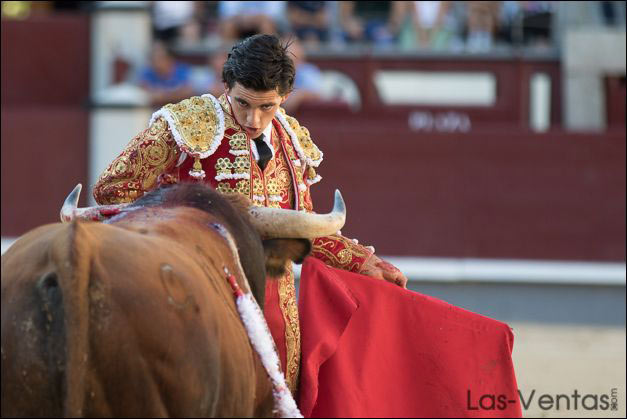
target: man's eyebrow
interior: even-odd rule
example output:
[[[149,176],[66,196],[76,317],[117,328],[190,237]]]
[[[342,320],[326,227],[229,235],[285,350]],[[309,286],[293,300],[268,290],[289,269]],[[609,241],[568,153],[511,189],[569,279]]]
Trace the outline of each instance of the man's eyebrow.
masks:
[[[250,105],[249,102],[242,98],[237,96],[234,96],[235,100],[242,102],[243,102],[248,105]],[[276,104],[272,102],[268,102],[260,105],[258,106],[275,106]]]

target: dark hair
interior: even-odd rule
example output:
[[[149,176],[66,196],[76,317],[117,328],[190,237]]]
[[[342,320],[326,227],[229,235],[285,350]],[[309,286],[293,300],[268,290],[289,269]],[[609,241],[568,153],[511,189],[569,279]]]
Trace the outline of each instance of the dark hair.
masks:
[[[223,68],[222,78],[229,88],[233,87],[236,82],[249,89],[260,91],[277,90],[279,95],[283,96],[292,91],[294,82],[295,72],[294,64],[287,51],[288,45],[282,45],[277,37],[272,35],[258,34],[245,39],[234,46],[229,53]]]

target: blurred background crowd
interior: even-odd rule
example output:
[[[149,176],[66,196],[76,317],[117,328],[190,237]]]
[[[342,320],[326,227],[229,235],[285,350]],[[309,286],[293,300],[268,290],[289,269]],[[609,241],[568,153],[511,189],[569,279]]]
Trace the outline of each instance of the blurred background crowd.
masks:
[[[550,43],[551,18],[556,5],[549,1],[506,1],[502,2],[480,1],[360,1],[327,2],[323,1],[220,1],[216,2],[156,2],[153,6],[153,25],[155,38],[167,41],[200,42],[207,38],[229,43],[255,33],[293,33],[311,49],[326,46],[340,48],[350,44],[367,44],[383,48],[450,50],[488,51],[497,43],[516,45],[526,44],[545,45]],[[598,2],[604,21],[610,24],[616,23],[625,10],[613,2]]]
[[[150,8],[152,41],[147,51],[132,51],[126,58],[118,55],[114,81],[129,80],[145,89],[156,106],[208,91],[218,96],[223,89],[221,83],[221,68],[229,48],[239,40],[257,33],[278,34],[289,44],[298,68],[295,93],[286,106],[287,111],[294,111],[304,101],[324,99],[320,69],[307,61],[307,56],[336,51],[346,55],[356,51],[373,51],[393,53],[412,52],[451,54],[488,54],[494,52],[519,50],[549,52],[559,47],[561,35],[567,25],[592,24],[609,27],[625,27],[625,1],[569,2],[543,1],[154,1],[150,2],[120,2],[126,4],[143,3]],[[61,12],[86,12],[94,9],[97,3],[113,3],[117,2],[64,1],[20,2],[3,2],[3,17],[19,19],[38,14]],[[205,51],[208,60],[199,67],[179,59],[188,50]],[[128,60],[128,56],[144,55],[144,60]]]
[[[177,83],[181,85],[180,98],[190,94],[190,88],[199,91],[207,90],[215,94],[221,92],[220,73],[229,46],[241,39],[257,33],[276,34],[291,42],[291,50],[298,68],[295,89],[297,93],[286,104],[286,111],[292,111],[303,101],[320,99],[322,78],[316,66],[306,62],[306,51],[315,52],[326,49],[343,50],[362,47],[384,50],[408,50],[488,52],[498,47],[530,46],[536,48],[550,48],[552,42],[551,22],[555,7],[554,1],[471,1],[467,2],[437,1],[216,1],[201,2],[181,1],[177,2],[154,2],[152,6],[153,38],[157,43],[151,52],[151,66],[140,75],[140,82],[146,89],[171,88]],[[212,46],[213,52],[204,77],[193,77],[191,72],[168,56],[167,46],[181,46],[203,44]],[[618,24],[621,18],[624,23],[624,6],[614,2],[600,2],[598,7],[605,24]]]

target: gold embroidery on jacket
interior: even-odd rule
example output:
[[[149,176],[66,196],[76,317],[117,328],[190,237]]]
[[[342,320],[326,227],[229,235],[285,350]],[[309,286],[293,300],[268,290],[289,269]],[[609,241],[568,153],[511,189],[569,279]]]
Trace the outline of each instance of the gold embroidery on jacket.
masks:
[[[237,156],[232,164],[232,168],[234,169],[236,174],[245,174],[249,172],[250,168],[250,162],[248,154],[243,156]]]
[[[218,183],[216,190],[222,193],[228,194],[233,193],[239,193],[249,197],[250,193],[250,184],[249,180],[245,179],[244,180],[240,180],[236,183],[236,187],[232,189],[228,182],[222,182]]]
[[[247,151],[248,149],[247,138],[245,134],[240,132],[234,134],[230,137],[229,144],[232,150],[241,151]]]
[[[215,165],[216,173],[217,176],[224,175],[228,176],[232,174],[232,171],[233,165],[228,158],[218,158]]]
[[[371,253],[362,246],[355,243],[349,239],[338,235],[333,235],[315,239],[313,245],[312,253],[323,257],[323,259],[329,266],[353,272],[358,272],[365,261],[371,254]]]
[[[286,143],[286,147],[285,147],[287,151],[289,159],[293,161],[298,159],[296,158],[298,158],[295,151],[293,145],[291,144],[291,140]],[[289,137],[288,133],[285,133],[285,136]]]
[[[253,194],[259,196],[264,196],[264,190],[263,183],[260,177],[256,177],[254,178],[253,187]]]
[[[223,108],[225,117],[225,131],[229,131],[227,130],[231,129],[240,131],[240,127],[237,124],[234,119],[230,114],[230,109],[228,105],[228,103],[227,102],[225,107],[225,103],[223,100],[223,94],[219,99],[219,101]]]
[[[269,162],[264,175],[266,182],[266,191],[268,195],[268,206],[278,208],[293,208],[293,181],[290,170],[283,151],[279,141],[280,137],[273,126],[272,131],[274,152],[274,158],[271,160],[272,166]]]
[[[299,375],[300,361],[301,339],[294,281],[291,262],[286,265],[286,273],[283,277],[279,278],[279,302],[285,323],[286,329],[286,369],[285,373],[288,386],[293,394],[297,388]]]
[[[156,186],[159,175],[165,173],[173,167],[178,156],[179,151],[166,122],[160,117],[148,128],[144,130],[132,139],[120,155],[103,171],[94,187],[93,193],[97,203],[102,204],[111,204],[131,202]]]

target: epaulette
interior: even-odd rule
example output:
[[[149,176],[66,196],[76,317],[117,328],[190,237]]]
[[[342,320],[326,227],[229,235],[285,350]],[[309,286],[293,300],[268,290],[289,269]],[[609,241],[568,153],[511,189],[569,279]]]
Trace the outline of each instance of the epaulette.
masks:
[[[152,115],[149,125],[153,124],[160,116],[167,121],[170,130],[177,144],[181,150],[195,159],[190,175],[197,178],[204,178],[205,174],[201,165],[200,160],[208,157],[214,153],[219,146],[224,136],[225,126],[223,110],[217,99],[209,93],[201,96],[195,96],[174,104],[167,104]]]

